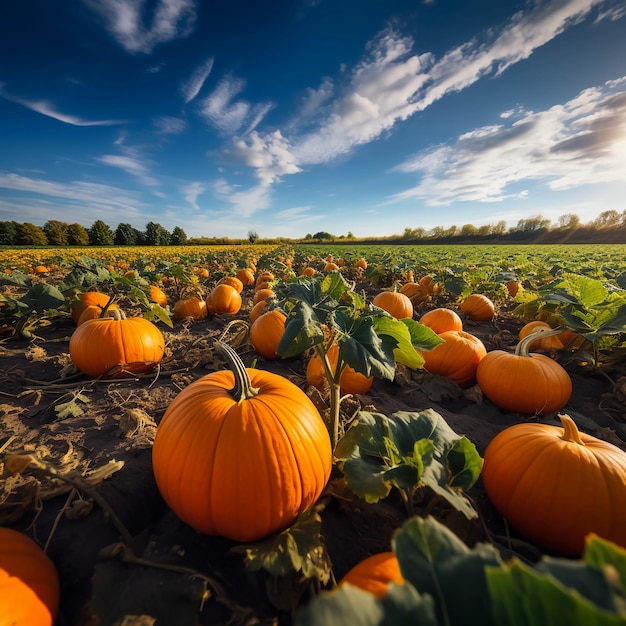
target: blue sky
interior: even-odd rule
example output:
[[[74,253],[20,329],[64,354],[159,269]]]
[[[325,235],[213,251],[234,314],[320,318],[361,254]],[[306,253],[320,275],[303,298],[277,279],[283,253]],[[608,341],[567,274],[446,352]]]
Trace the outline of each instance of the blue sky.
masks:
[[[233,0],[22,0],[4,4],[0,21],[0,219],[43,224],[51,218],[88,227],[100,218],[113,228],[127,222],[141,230],[152,220],[169,230],[180,225],[189,236],[244,237],[253,229],[262,237],[299,237],[320,231],[361,237],[400,234],[407,228],[516,222],[539,214],[556,222],[561,215],[575,213],[586,223],[605,209],[626,210],[626,1],[622,0]]]

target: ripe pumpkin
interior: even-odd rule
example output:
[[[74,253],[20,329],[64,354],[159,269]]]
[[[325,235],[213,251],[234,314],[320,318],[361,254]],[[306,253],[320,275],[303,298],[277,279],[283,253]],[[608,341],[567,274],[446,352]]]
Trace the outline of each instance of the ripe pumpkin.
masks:
[[[261,300],[260,302],[256,303],[250,311],[249,316],[250,322],[253,323],[264,311],[267,305],[268,301],[266,300]]]
[[[305,276],[312,276],[316,274],[316,270],[314,268],[307,266],[301,271],[300,275]]]
[[[389,551],[373,555],[361,561],[345,574],[338,584],[340,587],[346,584],[350,584],[370,593],[380,599],[386,596],[389,583],[404,584],[404,579],[401,573],[398,560],[394,552]]]
[[[460,303],[460,311],[473,321],[482,322],[489,321],[494,317],[495,311],[495,307],[493,301],[482,294],[472,294],[468,296]]]
[[[327,272],[335,271],[339,271],[340,269],[339,265],[333,262],[327,262],[324,267],[324,271]]]
[[[243,286],[253,285],[255,281],[253,269],[249,268],[241,268],[236,273],[236,278],[240,280]]]
[[[367,269],[368,265],[367,260],[364,258],[360,258],[355,262],[355,266],[356,268],[360,268],[364,270]]]
[[[332,453],[329,433],[318,411],[305,393],[286,378],[270,372],[245,367],[233,349],[219,341],[214,346],[226,354],[230,370],[213,372],[190,384],[171,403],[158,426],[152,452],[153,469],[157,485],[163,498],[180,519],[196,530],[209,535],[219,535],[241,542],[255,541],[282,530],[292,524],[301,512],[311,507],[318,499],[329,478],[332,465]]]
[[[122,311],[114,309],[105,317],[89,320],[77,327],[70,338],[69,347],[70,357],[78,369],[88,376],[97,377],[107,374],[111,378],[124,378],[151,371],[162,359],[165,346],[163,334],[152,322],[140,317],[126,318]]]
[[[266,282],[270,282],[274,281],[275,277],[273,273],[267,270],[263,270],[257,277],[255,285],[258,285],[259,283]]]
[[[241,294],[244,286],[241,280],[235,276],[225,276],[218,281],[218,285],[221,284],[226,284],[236,289],[239,294]]]
[[[400,292],[408,297],[413,305],[415,307],[422,303],[431,299],[431,298],[426,289],[422,287],[419,283],[412,282],[408,282],[400,287]]]
[[[195,296],[191,296],[191,297],[179,300],[174,305],[172,313],[175,320],[181,320],[186,318],[197,319],[195,320],[207,318],[208,313],[205,300]]]
[[[266,300],[270,298],[275,295],[274,291],[268,288],[264,288],[255,292],[253,299],[253,304],[255,305],[262,301]]]
[[[234,287],[226,283],[221,283],[212,289],[206,299],[207,312],[213,315],[221,313],[234,314],[238,313],[242,304],[242,299],[239,291]]]
[[[110,295],[95,291],[89,291],[78,294],[71,303],[71,317],[77,325],[81,315],[88,306],[97,306],[102,309],[108,304],[111,298]]]
[[[614,445],[578,431],[576,425],[568,415],[559,415],[563,428],[544,424],[530,423],[519,424],[506,428],[493,439],[485,451],[482,478],[487,495],[496,508],[520,534],[542,547],[570,557],[580,557],[583,551],[586,534],[593,533],[626,548],[626,453]]]
[[[400,292],[388,291],[382,291],[376,295],[372,301],[373,305],[381,308],[397,319],[413,318],[413,305],[408,296]]]
[[[419,320],[420,323],[432,329],[437,335],[447,331],[454,330],[460,331],[463,330],[463,324],[461,319],[455,311],[447,308],[436,308],[424,313]]]
[[[490,351],[481,361],[476,372],[478,384],[486,397],[497,406],[506,411],[516,412],[526,415],[542,415],[563,409],[572,394],[572,383],[569,374],[559,363],[545,355],[529,352],[529,347],[538,337],[558,334],[559,331],[540,329],[518,342],[514,353],[497,350]]]
[[[439,335],[445,342],[438,345],[431,351],[420,351],[425,360],[424,369],[430,373],[448,378],[464,388],[472,386],[476,381],[476,372],[480,362],[487,354],[485,346],[480,339],[468,332],[455,330],[443,332]]]
[[[510,297],[515,297],[519,291],[521,285],[519,281],[510,281],[505,284],[506,288]]]
[[[341,374],[340,379],[340,389],[342,394],[366,394],[370,389],[373,383],[373,377],[368,377],[361,373],[357,372],[351,367],[346,365]],[[306,369],[306,379],[308,384],[322,391],[328,384],[323,362],[321,358],[316,351],[308,361]],[[328,350],[327,354],[333,374],[335,374],[340,349],[338,343],[333,343]]]
[[[157,286],[155,285],[150,285],[149,296],[150,301],[158,304],[163,307],[167,306],[168,299],[166,293]]]
[[[564,346],[558,335],[551,335],[547,337],[541,337],[529,345],[529,351],[538,352],[549,352],[553,350],[558,350],[563,348]],[[519,339],[522,339],[535,331],[539,328],[543,328],[547,330],[552,330],[549,324],[542,321],[536,320],[526,323],[520,330],[518,335]]]
[[[55,565],[37,543],[28,536],[18,531],[5,527],[0,527],[0,623],[15,626],[52,626],[56,618],[60,597],[60,587],[58,574]]]
[[[251,325],[249,331],[249,339],[258,354],[269,360],[277,359],[279,356],[276,351],[279,343],[284,333],[286,317],[281,311],[275,309],[261,314]]]

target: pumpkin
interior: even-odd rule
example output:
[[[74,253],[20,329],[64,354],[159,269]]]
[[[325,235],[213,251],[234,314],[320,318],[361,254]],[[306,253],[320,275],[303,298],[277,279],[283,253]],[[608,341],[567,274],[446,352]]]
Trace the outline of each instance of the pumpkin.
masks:
[[[335,271],[339,271],[339,267],[336,263],[332,262],[327,262],[324,267],[324,271],[327,272]]]
[[[538,337],[559,334],[558,330],[545,331],[540,329],[518,342],[514,353],[498,350],[491,351],[481,360],[476,373],[478,383],[484,395],[494,404],[503,410],[528,415],[542,415],[560,410],[567,404],[572,392],[572,383],[569,374],[559,363],[545,355],[529,352],[528,348]]]
[[[350,366],[346,365],[341,374],[340,379],[340,388],[342,394],[364,394],[368,392],[373,383],[373,377],[368,377],[361,373],[356,371]],[[324,390],[328,383],[322,359],[316,351],[308,361],[306,369],[306,379],[308,384],[320,390]],[[337,343],[333,343],[326,352],[330,363],[333,374],[335,374],[340,348]]]
[[[486,296],[482,294],[472,294],[468,296],[461,302],[460,307],[461,312],[467,316],[470,320],[480,322],[490,321],[494,317],[495,311],[494,303]]]
[[[250,311],[249,316],[250,322],[253,323],[264,311],[267,305],[268,301],[266,300],[262,300],[256,303]]]
[[[356,268],[360,268],[364,270],[367,269],[368,265],[367,260],[364,258],[360,258],[355,262],[355,266]]]
[[[253,285],[255,281],[253,269],[249,268],[242,268],[237,271],[235,276],[241,282],[243,286]]]
[[[318,411],[306,394],[287,379],[271,372],[245,367],[234,350],[220,341],[214,346],[225,354],[231,370],[213,372],[190,384],[170,404],[158,426],[152,450],[152,463],[157,486],[165,501],[181,520],[198,531],[210,535],[219,535],[240,542],[256,541],[290,526],[303,511],[311,507],[318,499],[329,478],[332,465],[332,453],[329,433]]]
[[[15,626],[52,626],[56,618],[60,597],[60,587],[58,574],[54,564],[38,544],[28,536],[18,531],[5,527],[0,527],[0,624]]]
[[[126,318],[122,311],[116,309],[109,312],[107,316],[86,321],[77,327],[70,338],[69,353],[74,364],[80,371],[89,376],[96,377],[107,375],[111,378],[124,378],[151,371],[162,359],[165,347],[163,334],[152,322],[140,317]]]
[[[504,284],[507,290],[510,297],[515,297],[519,291],[519,290],[521,286],[519,281],[510,281]]]
[[[461,319],[455,311],[445,308],[436,308],[424,313],[419,320],[420,323],[430,328],[437,334],[439,334],[451,330],[463,331],[463,324]]]
[[[275,295],[274,291],[268,288],[264,288],[259,290],[255,292],[253,299],[253,305],[255,305],[262,301],[266,300],[270,298]]]
[[[33,272],[36,274],[41,274],[50,272],[50,268],[46,266],[42,265],[39,265],[34,268]]]
[[[207,311],[212,315],[222,313],[237,314],[241,308],[242,300],[240,293],[237,289],[229,284],[221,283],[211,290],[206,300]]]
[[[249,331],[249,339],[258,354],[269,360],[277,359],[279,356],[276,351],[279,343],[284,333],[286,317],[281,311],[275,309],[261,314],[251,325]]]
[[[110,295],[95,291],[89,291],[78,294],[72,302],[71,305],[71,317],[77,325],[81,315],[88,306],[97,306],[103,309],[108,304],[111,299]]]
[[[270,282],[274,281],[275,277],[273,273],[267,270],[263,270],[258,276],[256,280],[256,285],[263,282]]]
[[[314,268],[306,266],[301,272],[300,275],[305,276],[312,276],[316,274],[316,270]]]
[[[203,319],[207,317],[208,313],[205,300],[195,296],[191,296],[191,297],[179,300],[175,303],[172,312],[174,319],[179,320],[187,318],[196,319]]]
[[[376,554],[366,558],[358,563],[344,575],[337,585],[340,587],[346,584],[350,584],[370,593],[381,600],[387,593],[389,583],[404,584],[404,579],[401,573],[398,560],[394,552],[389,551]]]
[[[564,348],[563,344],[558,335],[551,335],[547,337],[541,337],[529,345],[529,351],[538,352],[549,352],[553,350],[558,350]],[[549,324],[543,321],[535,320],[527,323],[521,328],[518,335],[519,339],[522,339],[535,331],[539,328],[543,328],[547,330],[552,330]]]
[[[151,285],[149,291],[149,297],[150,301],[160,305],[160,306],[164,307],[167,305],[168,299],[166,293],[157,286],[155,285]]]
[[[271,289],[273,283],[269,281],[263,281],[258,283],[257,283],[254,288],[255,293],[261,290],[266,289]]]
[[[408,282],[401,286],[399,291],[408,297],[414,307],[426,301],[431,299],[431,298],[427,291],[418,283],[412,282]]]
[[[445,343],[438,344],[432,351],[420,351],[425,360],[424,369],[432,374],[446,377],[455,382],[461,387],[466,388],[475,384],[477,367],[487,353],[484,345],[480,339],[468,332],[452,330],[439,334]]]
[[[218,285],[223,284],[229,285],[237,290],[238,293],[241,294],[243,290],[244,284],[240,279],[235,276],[225,276],[218,281]]]
[[[545,424],[527,423],[511,426],[500,432],[490,443],[485,451],[482,478],[487,495],[495,507],[521,535],[540,546],[566,556],[581,557],[586,535],[593,533],[626,548],[626,453],[614,445],[578,431],[576,425],[568,415],[559,415],[563,428]]]
[[[397,319],[413,318],[413,305],[408,296],[396,291],[382,291],[373,298],[372,304],[384,310]]]

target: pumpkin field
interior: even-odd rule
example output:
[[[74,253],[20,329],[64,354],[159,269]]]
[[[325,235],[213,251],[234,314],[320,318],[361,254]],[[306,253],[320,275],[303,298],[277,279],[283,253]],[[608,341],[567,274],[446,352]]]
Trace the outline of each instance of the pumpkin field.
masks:
[[[289,245],[0,249],[0,623],[34,626],[355,625],[614,625],[626,623],[626,245],[550,245],[410,246],[316,243]]]

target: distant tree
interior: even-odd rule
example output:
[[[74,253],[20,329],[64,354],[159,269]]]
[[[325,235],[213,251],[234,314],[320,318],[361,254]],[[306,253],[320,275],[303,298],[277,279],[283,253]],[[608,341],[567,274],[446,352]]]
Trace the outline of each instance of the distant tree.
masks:
[[[96,220],[88,231],[89,237],[89,244],[93,246],[110,246],[114,244],[114,233],[108,225],[101,220]]]
[[[156,246],[169,245],[170,241],[170,232],[158,223],[150,222],[146,225],[145,236],[145,245],[152,245]]]
[[[248,238],[249,243],[254,244],[259,238],[258,232],[250,230],[249,232],[248,230],[247,240]]]
[[[68,224],[57,220],[49,220],[43,225],[43,230],[46,235],[49,245],[64,246],[68,245],[68,238],[67,236]]]
[[[501,220],[492,226],[492,233],[496,235],[502,235],[505,233],[506,229],[506,222],[505,220]]]
[[[574,229],[580,227],[581,221],[579,216],[575,214],[570,213],[562,215],[558,218],[558,227],[562,229]]]
[[[12,246],[18,244],[18,232],[19,224],[14,221],[0,221],[0,245],[7,246]]]
[[[114,245],[125,245],[129,246],[137,244],[137,231],[131,224],[125,223],[119,223],[115,231],[114,240]]]
[[[42,228],[31,223],[22,223],[24,224],[19,224],[17,238],[19,245],[23,245],[44,246],[48,245],[48,240]]]
[[[86,228],[80,224],[76,223],[68,225],[67,231],[67,235],[68,245],[75,246],[87,246],[89,243],[89,234]]]
[[[600,229],[604,229],[615,228],[620,224],[621,218],[620,214],[615,210],[608,210],[600,213],[593,223],[593,226]]]
[[[311,233],[307,233],[305,236],[305,240],[309,240],[313,239],[313,235]]]
[[[331,240],[335,238],[334,235],[324,231],[316,232],[313,236],[314,239],[325,240]]]
[[[176,225],[171,234],[170,243],[172,245],[183,245],[187,244],[188,239],[186,234],[184,230]]]
[[[526,219],[519,220],[517,225],[516,230],[524,232],[534,232],[547,229],[550,227],[550,220],[545,218],[541,215],[537,215]]]
[[[485,224],[478,227],[478,235],[482,237],[486,237],[492,233],[492,225],[490,224]]]
[[[477,227],[475,225],[471,224],[464,224],[461,228],[460,233],[461,235],[466,237],[471,236],[469,237],[477,235],[478,231]]]
[[[346,238],[351,240],[355,239],[355,238],[354,234],[350,231],[349,231],[346,236]]]

